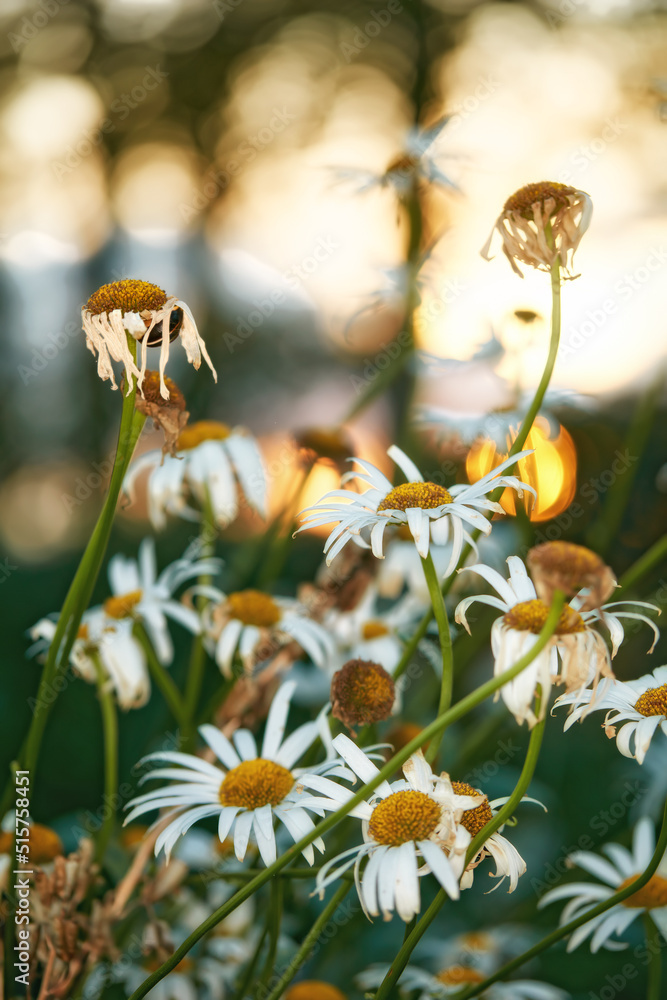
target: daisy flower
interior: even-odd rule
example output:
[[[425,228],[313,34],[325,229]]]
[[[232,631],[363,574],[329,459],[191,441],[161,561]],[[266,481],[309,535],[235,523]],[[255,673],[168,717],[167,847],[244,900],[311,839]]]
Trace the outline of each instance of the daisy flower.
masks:
[[[143,761],[162,761],[171,766],[155,769],[140,780],[163,778],[175,779],[176,783],[137,796],[125,806],[130,810],[125,824],[146,813],[165,808],[172,820],[155,841],[156,856],[164,849],[168,858],[177,840],[195,823],[212,816],[218,817],[218,837],[221,843],[233,832],[234,850],[238,861],[244,860],[252,833],[264,863],[269,866],[276,858],[275,818],[283,825],[295,842],[315,828],[307,809],[321,814],[322,810],[302,791],[305,783],[316,783],[329,796],[338,794],[340,787],[322,775],[330,774],[345,778],[346,772],[336,760],[328,760],[305,771],[294,766],[320,735],[325,719],[323,713],[314,721],[301,726],[284,739],[286,723],[295,684],[288,681],[279,688],[272,702],[259,755],[254,736],[248,729],[237,729],[231,742],[213,725],[201,725],[199,732],[222,766],[210,763],[200,757],[175,751],[159,751],[146,756]],[[314,853],[312,844],[303,849],[303,856],[312,866]],[[313,842],[319,851],[324,852],[324,842],[319,838]]]
[[[496,230],[501,238],[503,251],[515,273],[523,277],[517,261],[548,272],[559,256],[563,276],[569,278],[577,277],[572,272],[572,258],[590,224],[592,213],[592,202],[589,195],[568,185],[556,182],[538,182],[524,186],[508,198],[481,253],[486,260],[491,259],[490,249]]]
[[[498,474],[531,452],[522,452],[507,459],[472,485],[455,485],[447,489],[437,484],[425,481],[415,464],[396,446],[391,446],[387,452],[409,481],[396,487],[370,462],[354,459],[363,472],[349,472],[342,478],[345,482],[356,478],[371,488],[361,494],[345,489],[330,491],[318,503],[304,511],[306,522],[297,531],[338,522],[324,546],[328,565],[351,539],[364,548],[371,548],[374,556],[384,559],[383,546],[384,532],[388,525],[407,525],[420,556],[425,559],[429,554],[431,542],[442,546],[452,537],[451,557],[443,575],[448,576],[458,563],[464,543],[473,543],[464,523],[488,536],[492,525],[480,511],[504,512],[501,506],[487,498],[486,494],[500,487],[513,488],[520,497],[524,488],[534,493],[533,489],[513,476],[503,476]],[[370,531],[370,546],[361,536],[361,531]]]
[[[391,674],[402,656],[404,645],[399,633],[408,629],[421,618],[426,605],[409,597],[398,602],[387,611],[379,611],[378,606],[378,592],[371,584],[357,606],[349,611],[332,610],[324,617],[323,626],[328,629],[338,644],[340,664],[354,658],[378,662]]]
[[[401,993],[410,994],[419,990],[418,1000],[443,1000],[448,997],[458,995],[464,987],[481,984],[487,978],[487,974],[474,967],[461,964],[454,964],[433,973],[416,966],[407,965],[401,977],[400,987]],[[567,1000],[568,994],[559,988],[531,980],[514,980],[509,982],[500,982],[490,985],[483,993],[484,1000]],[[360,990],[368,990],[380,986],[390,968],[389,964],[371,967],[355,978]]]
[[[543,895],[537,906],[541,908],[558,900],[570,898],[560,917],[561,926],[583,915],[588,910],[630,884],[645,871],[655,850],[655,836],[653,823],[644,816],[635,826],[631,851],[621,845],[614,843],[604,845],[602,849],[608,860],[590,852],[579,851],[569,855],[569,861],[595,876],[601,882],[576,882],[556,887]],[[567,947],[569,953],[590,937],[590,948],[594,954],[602,947],[611,950],[621,950],[628,945],[613,938],[621,936],[637,917],[648,912],[663,936],[667,936],[667,862],[664,857],[659,868],[646,885],[628,898],[595,917],[575,930],[570,937]]]
[[[117,388],[111,360],[121,362],[124,367],[128,393],[132,390],[135,376],[140,392],[146,370],[147,348],[160,345],[160,361],[159,366],[161,394],[165,399],[169,399],[169,390],[164,380],[164,372],[169,355],[169,344],[174,339],[179,336],[188,360],[198,370],[203,356],[217,383],[217,375],[187,303],[173,296],[169,297],[159,286],[144,281],[125,279],[102,286],[90,296],[82,311],[82,322],[88,349],[98,358],[97,367],[99,377],[104,380],[111,379],[113,389]],[[137,367],[128,345],[128,334],[141,345],[141,368]]]
[[[272,657],[280,648],[293,641],[297,642],[317,666],[324,669],[335,654],[335,643],[327,630],[309,617],[307,609],[296,600],[274,597],[254,588],[225,594],[211,590],[210,594],[217,603],[209,605],[206,610],[206,632],[213,655],[224,676],[231,677],[234,658],[238,654],[247,672]]]
[[[564,606],[555,631],[545,647],[525,670],[503,687],[499,693],[519,724],[526,719],[531,727],[538,721],[532,707],[537,685],[542,686],[540,717],[544,717],[552,683],[565,683],[568,692],[575,691],[581,693],[591,681],[596,684],[601,676],[612,677],[611,662],[624,636],[620,618],[640,619],[652,628],[657,642],[658,631],[654,623],[642,614],[618,609],[626,604],[655,609],[652,605],[641,602],[614,602],[597,609],[577,611],[577,597]],[[455,613],[455,620],[470,632],[466,617],[467,608],[476,601],[504,611],[503,616],[494,622],[491,632],[491,643],[494,656],[494,675],[499,677],[531,649],[548,616],[549,606],[539,599],[522,561],[515,555],[506,559],[510,570],[509,580],[505,580],[498,572],[482,564],[463,569],[481,576],[495,589],[499,596],[479,595],[469,597],[460,602]],[[598,622],[604,624],[609,632],[612,644],[611,657],[603,638],[591,625]]]
[[[149,517],[156,531],[166,528],[168,513],[190,520],[197,520],[201,515],[189,505],[189,499],[194,498],[200,509],[210,502],[216,521],[223,527],[228,526],[239,514],[241,496],[245,497],[247,504],[262,517],[266,518],[267,488],[266,475],[262,456],[255,438],[244,428],[231,428],[219,421],[203,420],[185,427],[178,436],[174,454],[165,456],[158,450],[147,452],[132,463],[124,481],[124,489],[130,500],[134,501],[137,481],[143,472],[149,470],[147,485]]]
[[[406,923],[421,910],[419,878],[431,872],[452,900],[459,897],[459,881],[465,862],[465,851],[471,839],[469,832],[456,821],[471,800],[455,793],[446,773],[435,775],[419,750],[403,764],[404,779],[390,783],[383,781],[373,793],[371,799],[353,808],[349,814],[362,820],[363,843],[352,847],[325,864],[317,874],[316,891],[320,893],[353,865],[357,890],[363,910],[369,918],[381,912],[385,920],[390,920],[394,909]],[[365,783],[380,773],[367,755],[343,734],[333,739],[333,745],[356,775]],[[338,788],[338,805],[343,804],[350,795],[349,790]],[[366,858],[367,863],[362,877],[359,868]],[[478,796],[473,803],[481,803],[482,797]]]
[[[565,694],[556,700],[554,708],[566,704],[575,706],[566,720],[564,730],[568,730],[574,722],[579,721],[590,711],[607,710],[604,726],[607,737],[616,738],[618,750],[625,756],[635,758],[640,765],[643,761],[653,738],[659,728],[667,736],[667,666],[660,666],[650,673],[637,679],[625,682],[614,679],[602,693],[595,697],[593,692],[586,690],[577,696]]]
[[[513,892],[517,886],[519,877],[526,872],[526,864],[516,849],[501,833],[502,826],[487,839],[467,867],[461,879],[460,886],[464,889],[472,886],[474,869],[487,857],[492,857],[496,865],[496,870],[493,876],[499,880],[494,889],[498,888],[507,876],[510,881],[508,892]],[[464,782],[452,781],[452,787],[455,794],[466,803],[466,796],[469,806],[463,805],[464,810],[459,823],[469,832],[471,840],[492,820],[499,808],[507,802],[507,797],[491,800],[479,790]],[[526,797],[521,801],[536,801]]]

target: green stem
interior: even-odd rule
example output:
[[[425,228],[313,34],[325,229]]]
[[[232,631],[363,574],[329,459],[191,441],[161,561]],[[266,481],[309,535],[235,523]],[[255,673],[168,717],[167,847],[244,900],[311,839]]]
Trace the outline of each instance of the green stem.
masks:
[[[136,381],[131,392],[123,397],[122,412],[114,465],[107,495],[99,517],[63,604],[54,636],[47,654],[38,690],[33,718],[20,757],[21,767],[30,771],[34,790],[34,772],[46,723],[56,698],[57,689],[53,684],[64,671],[84,612],[89,604],[106,550],[124,477],[145,421],[145,415],[135,409]],[[11,798],[11,781],[3,796],[0,813],[4,814]],[[136,359],[136,343],[132,337],[127,337],[131,352]]]
[[[498,830],[512,814],[530,785],[536,766],[542,742],[546,719],[542,719],[533,728],[524,765],[515,789],[507,802],[477,834],[471,842],[466,853],[466,865],[471,862],[492,834]],[[405,940],[375,996],[375,1000],[386,1000],[408,964],[410,956],[448,897],[441,888],[425,913]],[[535,714],[540,714],[538,705]]]
[[[646,996],[648,1000],[660,1000],[661,996],[662,960],[662,953],[663,943],[659,932],[649,912],[645,912],[643,920],[645,928],[647,948],[650,956],[648,971],[647,991]]]
[[[556,930],[522,954],[505,965],[482,983],[468,989],[457,997],[457,1000],[468,1000],[484,992],[490,985],[505,978],[526,963],[595,917],[605,912],[618,903],[622,902],[646,885],[657,869],[667,848],[667,802],[665,802],[662,825],[656,849],[649,864],[642,875],[607,899],[589,909],[585,913]]]
[[[261,975],[255,986],[255,996],[260,1000],[265,996],[268,983],[273,970],[277,953],[283,910],[283,879],[274,879],[270,885],[270,896],[269,911],[267,919],[267,924],[269,935],[269,945]]]
[[[453,679],[453,659],[452,642],[447,611],[430,551],[426,558],[422,558],[422,565],[438,629],[442,658],[442,675],[440,697],[437,715],[441,715],[451,706]],[[432,763],[438,754],[442,733],[432,740],[425,755],[428,762]]]
[[[314,923],[297,952],[275,987],[265,1000],[278,1000],[283,994],[295,976],[308,959],[323,930],[351,888],[351,882],[343,882],[336,891]]]
[[[128,1000],[140,1000],[175,967],[196,943],[209,931],[300,855],[304,848],[345,819],[352,808],[366,799],[382,781],[390,779],[396,770],[427,740],[459,719],[522,672],[547,645],[556,628],[564,602],[564,596],[557,592],[544,625],[531,649],[499,677],[493,678],[468,695],[429,725],[387,762],[372,779],[351,796],[343,806],[318,823],[310,832],[293,845],[279,858],[259,875],[251,880],[196,928],[168,959],[138,987]]]
[[[116,706],[112,691],[108,684],[108,678],[98,651],[91,651],[90,655],[97,675],[98,696],[100,703],[103,728],[105,761],[104,768],[104,801],[105,809],[104,818],[97,841],[95,858],[99,864],[103,861],[106,849],[115,824],[116,815],[115,804],[117,800],[118,782],[118,726]]]
[[[133,634],[144,650],[150,675],[160,690],[172,714],[182,729],[184,724],[184,706],[182,696],[177,686],[170,675],[159,661],[149,637],[141,621],[135,621],[133,628]]]
[[[647,574],[660,564],[667,556],[667,532],[651,546],[621,577],[619,581],[619,585],[628,590],[632,588]]]
[[[235,1000],[245,1000],[246,995],[252,981],[265,942],[269,932],[269,922],[266,920],[262,932],[258,940],[252,955],[242,977],[239,981],[239,985],[235,995]]]

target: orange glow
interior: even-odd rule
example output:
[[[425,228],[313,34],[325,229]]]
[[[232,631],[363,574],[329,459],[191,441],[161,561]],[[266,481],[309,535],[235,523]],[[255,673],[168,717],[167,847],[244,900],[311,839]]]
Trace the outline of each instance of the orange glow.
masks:
[[[515,473],[519,479],[533,486],[537,493],[537,501],[533,500],[532,494],[526,494],[523,501],[531,521],[539,522],[550,520],[566,509],[573,500],[576,488],[577,463],[575,446],[569,433],[561,425],[555,438],[551,435],[548,421],[538,416],[526,440],[525,450],[534,449],[534,454],[518,462]],[[484,439],[473,445],[466,459],[466,471],[471,483],[475,482],[502,462],[508,456],[498,453],[495,443]],[[507,488],[499,500],[507,514],[516,514],[515,492]],[[513,430],[508,437],[508,450],[518,433]]]

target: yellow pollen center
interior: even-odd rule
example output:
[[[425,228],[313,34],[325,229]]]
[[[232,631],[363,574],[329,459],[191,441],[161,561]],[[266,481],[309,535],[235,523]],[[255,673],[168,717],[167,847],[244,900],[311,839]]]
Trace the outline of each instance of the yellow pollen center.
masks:
[[[399,846],[403,843],[428,839],[437,827],[441,812],[439,804],[427,794],[416,790],[405,790],[391,794],[376,805],[371,816],[369,824],[369,834],[378,843],[393,846]]]
[[[124,595],[111,597],[106,600],[103,605],[104,610],[107,616],[116,619],[124,619],[132,616],[134,609],[142,599],[142,590],[135,590]]]
[[[250,810],[258,809],[266,805],[276,806],[285,798],[294,785],[294,778],[290,771],[275,762],[261,758],[245,761],[228,772],[221,784],[219,791],[219,801],[224,806],[235,806]]]
[[[146,311],[158,311],[163,307],[167,299],[166,293],[159,287],[151,283],[139,280],[126,279],[104,285],[91,295],[86,306],[87,310],[94,315],[107,314],[115,310],[120,310],[123,315],[130,312],[139,313]]]
[[[527,631],[537,635],[544,626],[550,610],[549,606],[539,599],[534,599],[519,603],[510,609],[503,617],[503,621],[506,627],[521,631]],[[586,626],[579,613],[568,605],[566,605],[560,615],[555,634],[559,635],[576,633],[585,631]]]
[[[461,820],[461,824],[474,837],[494,817],[487,797],[480,805],[474,808],[464,811]],[[464,782],[452,781],[452,787],[455,794],[463,796],[476,796],[480,794],[475,788]]]
[[[285,994],[285,1000],[347,1000],[346,995],[333,985],[320,981],[301,981],[290,988]]]
[[[369,640],[389,634],[389,630],[387,626],[380,621],[374,620],[365,622],[362,628],[362,636],[364,640]]]
[[[381,502],[378,507],[378,511],[387,510],[400,510],[404,511],[410,508],[433,509],[453,502],[452,497],[448,491],[439,485],[429,482],[411,482],[394,487]]]
[[[483,982],[485,977],[478,971],[474,969],[459,965],[454,965],[440,972],[436,977],[439,982],[449,986],[454,986],[469,983],[475,984]]]
[[[239,620],[246,625],[269,628],[275,625],[281,620],[282,614],[281,610],[272,597],[260,591],[252,589],[230,593],[227,599],[227,611],[231,617]]]
[[[635,704],[635,710],[646,717],[660,715],[667,715],[667,683],[659,687],[649,689],[642,693]]]
[[[658,875],[653,875],[647,884],[622,902],[623,906],[630,908],[653,909],[667,906],[667,879]],[[639,873],[624,880],[618,888],[621,889],[625,888],[638,878]]]
[[[32,864],[40,865],[46,863],[63,854],[63,846],[59,836],[55,831],[44,825],[32,822],[30,825],[28,838],[29,854],[21,853],[20,857]],[[2,831],[0,835],[0,854],[10,853],[12,847],[15,833]],[[18,841],[18,846],[22,846]]]
[[[561,183],[544,181],[525,185],[506,200],[503,212],[514,212],[529,220],[533,219],[532,205],[538,202],[543,210],[545,201],[552,199],[555,203],[553,213],[554,213],[570,204],[570,198],[576,194],[576,189],[570,186]]]
[[[78,627],[76,639],[78,639],[87,641],[89,638],[89,630],[87,625],[84,623]]]
[[[229,437],[231,430],[229,426],[221,422],[212,420],[203,420],[194,423],[188,426],[180,433],[176,447],[178,451],[190,450],[208,440],[224,440]]]

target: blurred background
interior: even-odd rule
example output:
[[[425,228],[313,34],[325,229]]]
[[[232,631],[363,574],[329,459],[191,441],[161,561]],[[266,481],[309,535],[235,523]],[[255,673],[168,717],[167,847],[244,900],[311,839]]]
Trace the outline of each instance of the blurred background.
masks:
[[[580,277],[563,288],[563,331],[548,432],[553,448],[545,510],[512,524],[508,550],[557,536],[595,545],[620,575],[664,530],[667,495],[664,413],[666,231],[667,19],[659,0],[542,0],[508,3],[444,0],[320,0],[4,0],[0,8],[0,240],[1,380],[0,589],[4,655],[0,725],[3,769],[26,728],[39,668],[25,657],[27,628],[59,605],[101,503],[117,432],[121,395],[99,380],[80,327],[80,307],[99,285],[130,276],[154,282],[190,304],[220,376],[216,387],[205,369],[196,376],[175,346],[169,370],[185,394],[191,414],[248,426],[260,439],[269,467],[272,511],[280,510],[293,481],[299,429],[345,423],[359,454],[378,463],[400,430],[406,386],[379,397],[355,419],[346,419],[382,369],[403,326],[407,225],[386,172],[422,130],[450,115],[429,151],[448,183],[433,190],[425,209],[430,245],[415,322],[416,354],[409,367],[411,413],[433,406],[446,407],[455,430],[446,434],[418,424],[410,432],[411,452],[433,478],[472,475],[465,430],[480,414],[505,410],[539,381],[548,343],[549,281],[542,273],[513,274],[502,254],[489,263],[479,253],[508,195],[527,182],[549,178],[588,191],[594,203],[593,223],[574,261]],[[540,872],[639,771],[611,756],[593,725],[547,744],[544,797],[555,810],[545,835],[540,821],[522,826],[516,837]],[[38,821],[97,804],[102,771],[94,690],[81,682],[71,686],[52,715],[44,751],[46,779],[33,805]],[[602,985],[609,957],[560,967],[551,955],[552,979],[582,998]],[[124,720],[123,767],[129,768],[148,729],[163,732],[162,707],[154,702]],[[287,593],[313,573],[322,552],[318,539],[299,537],[278,583]],[[119,517],[111,549],[132,552],[149,527],[142,501]],[[619,676],[636,676],[666,659],[643,660],[649,637],[633,635],[617,661]],[[193,532],[181,523],[159,542],[162,564],[182,552]],[[311,477],[301,507],[337,484],[335,471],[324,462]],[[643,597],[667,604],[667,570],[647,581]],[[514,917],[531,919],[535,891],[525,885]],[[251,522],[236,526],[229,543],[262,530]],[[146,433],[139,450],[155,447],[158,438]],[[377,949],[391,954],[395,929]],[[516,778],[508,766],[498,795]]]

